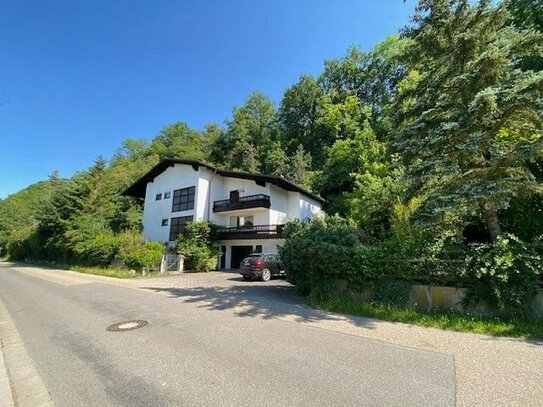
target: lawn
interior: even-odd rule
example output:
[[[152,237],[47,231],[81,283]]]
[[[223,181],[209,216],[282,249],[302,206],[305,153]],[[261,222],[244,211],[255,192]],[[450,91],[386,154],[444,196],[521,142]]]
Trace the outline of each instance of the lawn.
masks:
[[[373,318],[388,321],[400,322],[429,327],[458,331],[500,336],[517,337],[527,339],[543,339],[543,318],[517,316],[503,317],[488,317],[470,314],[462,314],[454,312],[417,310],[401,306],[374,302],[363,302],[349,297],[341,297],[322,301],[310,301],[310,305],[319,309],[346,314]]]

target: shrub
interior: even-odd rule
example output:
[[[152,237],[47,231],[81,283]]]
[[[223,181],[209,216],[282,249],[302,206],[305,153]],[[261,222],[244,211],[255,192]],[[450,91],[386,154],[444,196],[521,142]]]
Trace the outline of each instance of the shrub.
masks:
[[[128,230],[119,235],[119,259],[128,267],[140,271],[144,268],[150,268],[158,262],[160,261],[164,252],[164,247],[161,243],[144,240],[140,232],[133,230]]]
[[[187,225],[184,232],[180,234],[177,240],[177,252],[185,257],[185,267],[190,270],[197,272],[207,272],[214,269],[217,264],[217,260],[221,250],[213,246],[217,227],[207,222],[194,222]]]
[[[392,209],[391,226],[391,235],[390,242],[392,245],[391,249],[396,253],[400,253],[404,256],[411,258],[419,256],[423,251],[430,237],[429,233],[420,226],[414,223],[413,218],[415,214],[422,202],[422,198],[413,198],[405,203],[399,201],[394,204]]]
[[[531,245],[524,243],[513,235],[505,234],[498,237],[497,241],[492,244],[470,244],[469,253],[466,259],[465,266],[460,274],[468,290],[467,302],[472,306],[482,301],[501,309],[508,307],[518,310],[524,308],[536,292],[538,288],[537,281],[542,272],[542,256],[535,246],[537,242]]]
[[[75,244],[74,250],[78,255],[82,257],[85,262],[91,265],[107,266],[112,262],[118,251],[119,244],[119,240],[110,229],[105,229],[90,238],[79,242]]]
[[[377,281],[375,284],[374,299],[381,302],[398,305],[406,305],[409,299],[410,292],[412,285],[410,281],[394,279],[383,279]]]
[[[41,240],[36,232],[36,228],[32,225],[28,225],[28,226],[18,229],[13,230],[10,234],[6,249],[7,255],[10,259],[16,261],[39,257],[42,251],[43,243],[39,240]]]
[[[385,277],[406,277],[412,274],[413,268],[409,261],[410,259],[395,245],[393,241],[387,240],[374,245],[362,246],[357,250],[356,262],[360,271],[351,277],[353,283],[363,284],[369,280],[379,279]]]
[[[304,223],[297,221],[289,222],[285,227],[284,231],[286,238],[286,242],[280,249],[280,254],[284,263],[288,279],[302,295],[307,295],[314,291],[324,292],[334,278],[348,278],[357,272],[356,257],[360,244],[356,230],[345,221],[338,218],[333,217],[324,219],[316,218]]]

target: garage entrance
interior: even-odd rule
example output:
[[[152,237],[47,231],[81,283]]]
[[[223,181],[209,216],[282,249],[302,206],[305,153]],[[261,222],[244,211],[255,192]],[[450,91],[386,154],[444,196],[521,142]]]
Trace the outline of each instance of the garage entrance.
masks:
[[[253,252],[253,246],[231,246],[231,262],[230,267],[233,268],[239,268],[241,261],[246,257]]]

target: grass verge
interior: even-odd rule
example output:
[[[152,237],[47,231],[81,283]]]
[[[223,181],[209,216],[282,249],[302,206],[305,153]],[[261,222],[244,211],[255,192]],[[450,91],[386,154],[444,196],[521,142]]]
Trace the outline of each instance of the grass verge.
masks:
[[[119,278],[126,279],[141,277],[141,275],[137,274],[131,274],[127,269],[113,268],[87,267],[77,266],[73,266],[68,269],[74,271],[75,271],[80,273],[98,275],[102,276]]]
[[[20,263],[40,267],[54,269],[60,269],[73,271],[86,274],[89,274],[126,279],[142,278],[140,273],[131,274],[129,270],[120,268],[87,267],[44,262],[28,261],[20,262]],[[159,273],[154,272],[152,273],[147,273],[146,276],[155,276]]]
[[[543,318],[512,316],[488,317],[470,314],[463,314],[450,311],[433,311],[419,310],[388,304],[373,302],[363,302],[349,297],[340,297],[324,301],[309,300],[310,306],[323,310],[396,322],[400,322],[423,326],[457,331],[468,332],[497,336],[506,336],[527,339],[543,339]]]

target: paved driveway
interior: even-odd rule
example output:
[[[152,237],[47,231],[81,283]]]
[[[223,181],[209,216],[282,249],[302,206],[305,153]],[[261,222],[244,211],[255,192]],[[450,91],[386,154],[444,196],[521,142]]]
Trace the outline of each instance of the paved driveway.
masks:
[[[317,311],[302,305],[289,284],[282,280],[246,282],[234,273],[189,274],[133,280],[118,280],[63,271],[0,264],[0,295],[7,307],[47,388],[58,405],[347,405],[455,405],[540,405],[543,398],[543,347],[538,343],[450,332]],[[149,320],[149,326],[129,332],[111,333],[104,330],[111,323],[134,318]]]

